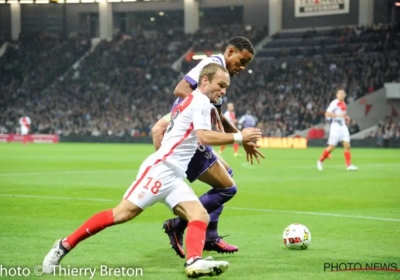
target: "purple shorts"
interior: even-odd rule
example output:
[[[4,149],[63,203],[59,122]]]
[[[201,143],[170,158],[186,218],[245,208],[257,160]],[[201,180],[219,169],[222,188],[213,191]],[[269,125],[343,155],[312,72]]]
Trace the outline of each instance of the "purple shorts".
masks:
[[[201,175],[209,169],[218,159],[214,154],[211,147],[207,146],[200,145],[197,149],[188,166],[188,168],[186,172],[187,176],[187,178],[191,183],[195,181]]]

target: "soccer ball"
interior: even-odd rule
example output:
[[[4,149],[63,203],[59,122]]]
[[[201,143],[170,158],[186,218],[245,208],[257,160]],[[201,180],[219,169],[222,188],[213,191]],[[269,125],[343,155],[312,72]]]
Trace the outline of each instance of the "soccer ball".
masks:
[[[295,223],[290,225],[284,230],[283,235],[283,241],[286,247],[290,249],[299,250],[303,250],[308,248],[311,242],[311,234],[307,227],[301,224]]]

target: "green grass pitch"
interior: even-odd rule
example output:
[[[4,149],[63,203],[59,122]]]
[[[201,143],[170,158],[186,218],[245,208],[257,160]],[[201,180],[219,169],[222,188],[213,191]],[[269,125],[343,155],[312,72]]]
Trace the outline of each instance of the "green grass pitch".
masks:
[[[229,261],[232,267],[217,279],[241,280],[289,279],[400,279],[400,273],[379,271],[364,271],[332,272],[324,271],[324,263],[394,263],[400,271],[400,150],[352,149],[353,163],[361,168],[355,172],[345,171],[342,149],[335,150],[332,159],[325,161],[323,173],[316,169],[316,161],[322,151],[322,147],[318,149],[292,150],[265,149],[266,160],[252,166],[247,164],[244,157],[234,158],[232,149],[227,147],[223,156],[231,165],[235,173],[234,177],[239,189],[237,196],[227,204],[220,220],[220,235],[230,235],[224,239],[240,247],[239,252],[230,256],[207,252],[203,255]],[[42,263],[43,258],[57,238],[65,237],[96,212],[115,206],[136,176],[137,170],[143,159],[153,151],[151,145],[83,144],[30,145],[14,144],[1,144],[0,149],[0,279],[15,279],[7,274],[7,269],[19,267],[32,270],[30,276],[16,278],[33,279],[90,279],[90,275],[72,276],[33,275],[33,268]],[[149,208],[135,220],[123,225],[112,227],[83,242],[62,261],[63,268],[98,268],[102,265],[112,268],[122,267],[143,269],[143,276],[102,276],[98,273],[91,279],[126,279],[173,280],[186,279],[182,260],[174,254],[162,229],[162,222],[172,215],[162,204]],[[311,230],[312,240],[310,248],[303,251],[292,251],[285,248],[282,241],[282,234],[286,226],[295,222],[304,224]],[[197,182],[192,187],[200,195],[209,188]]]

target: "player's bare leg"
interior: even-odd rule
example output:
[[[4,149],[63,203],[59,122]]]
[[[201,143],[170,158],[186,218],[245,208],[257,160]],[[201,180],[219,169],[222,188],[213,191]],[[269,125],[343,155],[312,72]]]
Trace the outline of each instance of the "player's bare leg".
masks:
[[[346,169],[351,171],[358,170],[358,167],[355,166],[351,164],[351,158],[350,147],[350,143],[345,141],[343,141],[344,155],[345,160],[346,164]]]
[[[53,273],[55,269],[68,252],[77,246],[82,241],[94,235],[108,227],[118,224],[124,223],[133,219],[139,215],[143,210],[131,202],[124,199],[115,208],[99,212],[93,216],[80,226],[77,230],[67,237],[56,241],[52,248],[46,256],[43,262],[43,273]]]
[[[225,261],[216,261],[202,258],[202,253],[204,246],[207,226],[209,222],[209,216],[206,210],[200,203],[199,201],[188,201],[179,203],[174,209],[174,213],[183,219],[188,221],[186,240],[187,261],[185,264],[186,275],[190,278],[195,278],[203,276],[213,276],[221,274],[229,268],[229,263]]]
[[[330,158],[329,157],[331,153],[335,148],[335,146],[333,145],[329,145],[323,152],[320,158],[317,162],[317,166],[318,170],[322,171],[323,169],[323,163],[326,158]]]
[[[219,217],[223,210],[224,203],[228,201],[236,194],[237,190],[235,183],[232,178],[233,173],[225,161],[213,152],[221,160],[217,160],[208,170],[198,177],[199,180],[213,187],[213,188],[199,198],[204,207],[210,215],[210,222],[207,229],[206,243],[204,249],[208,251],[215,251],[219,253],[232,253],[237,252],[239,248],[237,246],[226,243],[219,235],[217,230]],[[163,227],[168,235],[172,246],[176,253],[182,258],[184,258],[184,251],[182,247],[183,241],[183,235],[188,222],[180,218],[168,219],[164,224]]]
[[[230,176],[233,177],[233,172],[229,165],[222,157],[223,156],[221,156],[213,150],[212,151],[214,155],[215,155],[218,160],[223,166]]]

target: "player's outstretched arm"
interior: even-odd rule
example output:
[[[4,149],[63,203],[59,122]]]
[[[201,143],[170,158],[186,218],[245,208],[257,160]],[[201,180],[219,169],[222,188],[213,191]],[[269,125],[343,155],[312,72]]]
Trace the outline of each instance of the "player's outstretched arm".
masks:
[[[260,139],[262,134],[260,130],[255,128],[246,128],[242,132],[234,133],[222,133],[214,131],[208,130],[196,130],[196,134],[200,144],[205,145],[225,145],[235,143],[244,143],[256,141]]]
[[[171,114],[169,113],[157,121],[157,123],[153,126],[152,131],[152,138],[154,147],[156,151],[161,147],[161,143],[165,132],[168,126],[171,116]]]
[[[187,96],[193,92],[193,90],[190,85],[189,82],[184,79],[182,79],[178,84],[175,89],[174,91],[174,95],[177,97],[183,98],[183,99],[187,97]]]

